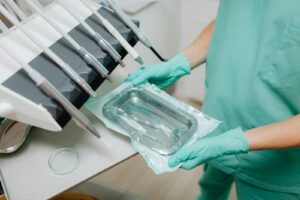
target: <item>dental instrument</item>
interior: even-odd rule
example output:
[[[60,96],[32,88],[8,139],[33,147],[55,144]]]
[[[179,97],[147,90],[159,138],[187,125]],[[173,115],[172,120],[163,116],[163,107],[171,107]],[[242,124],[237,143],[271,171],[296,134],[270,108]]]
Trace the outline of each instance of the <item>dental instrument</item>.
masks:
[[[13,16],[19,20],[18,16],[17,15],[14,11],[9,4],[6,4],[8,3],[3,0],[0,0],[0,6],[2,4],[8,11],[9,13],[13,15]]]
[[[50,97],[57,101],[70,115],[77,125],[88,131],[94,135],[98,138],[101,138],[100,133],[96,130],[92,124],[89,119],[88,119],[81,113],[77,110],[75,106],[71,103],[52,85],[46,78],[24,61],[12,51],[7,48],[4,47],[4,45],[1,45],[5,52],[13,58],[22,68],[35,83],[38,88]]]
[[[75,14],[75,12],[70,9],[66,3],[61,0],[57,0],[58,3],[71,15],[78,21],[91,36],[97,43],[100,48],[101,48],[109,54],[116,62],[120,63],[120,65],[124,66],[124,64],[120,55],[110,44],[109,42],[104,39],[101,35],[92,29],[90,25],[89,25],[83,20]]]
[[[109,79],[107,80],[111,81],[111,79],[109,75],[109,72],[96,58],[77,42],[69,35],[62,30],[53,19],[48,16],[45,12],[43,12],[39,6],[41,6],[42,5],[37,5],[31,0],[24,0],[38,13],[58,32],[67,40],[78,54],[83,58],[85,62],[94,67],[99,74],[104,78]],[[9,1],[13,1],[11,0],[6,0]]]
[[[0,12],[9,20],[23,33],[29,38],[49,56],[66,74],[76,83],[85,91],[92,97],[96,97],[96,93],[93,90],[84,79],[83,79],[77,74],[75,70],[74,70],[50,49],[47,47],[40,41],[30,32],[25,28],[24,28],[20,22],[3,7],[3,5],[0,5]]]
[[[125,48],[127,52],[132,52],[129,54],[133,55],[135,54],[134,52],[135,50],[124,38],[112,24],[107,20],[99,13],[92,8],[85,0],[80,0],[89,10],[93,12],[96,17],[97,17],[100,22],[113,36],[113,37],[117,39],[121,45]],[[142,58],[137,58],[140,59]],[[138,62],[140,62],[139,60]]]
[[[139,29],[120,7],[117,4],[117,3],[112,0],[108,0],[106,1],[108,4],[112,9],[125,24],[130,28],[143,44],[147,47],[162,61],[168,61],[162,57],[155,49],[150,42],[143,32]]]
[[[14,1],[10,0],[5,0],[5,1],[12,9],[20,19],[21,20],[25,20],[27,18],[25,14],[23,12]]]

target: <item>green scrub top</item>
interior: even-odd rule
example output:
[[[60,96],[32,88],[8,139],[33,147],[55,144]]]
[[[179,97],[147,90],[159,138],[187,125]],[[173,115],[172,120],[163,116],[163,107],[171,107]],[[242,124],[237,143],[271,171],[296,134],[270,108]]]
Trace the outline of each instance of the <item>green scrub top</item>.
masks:
[[[241,126],[245,130],[279,122],[290,118],[298,114],[300,110],[300,0],[222,0],[220,6],[207,61],[206,94],[204,105],[204,112],[224,122],[214,134],[221,134],[225,131]],[[300,149],[292,149],[288,150],[264,151],[251,152],[245,155],[227,156],[211,161],[212,165],[243,180],[264,188],[283,192],[300,193]]]

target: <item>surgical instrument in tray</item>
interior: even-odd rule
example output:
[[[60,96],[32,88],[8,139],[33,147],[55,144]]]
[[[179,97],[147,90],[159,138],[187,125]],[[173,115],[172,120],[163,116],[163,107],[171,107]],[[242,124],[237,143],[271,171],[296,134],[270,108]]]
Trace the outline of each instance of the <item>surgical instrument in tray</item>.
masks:
[[[96,97],[96,94],[86,81],[79,76],[75,70],[74,70],[66,63],[51,50],[47,47],[40,41],[30,32],[25,28],[22,25],[16,18],[12,15],[1,5],[0,6],[0,12],[9,20],[22,32],[33,42],[45,52],[65,73],[76,83],[85,91],[92,97]]]
[[[132,52],[129,54],[133,55],[135,54],[134,51],[135,51],[134,49],[124,38],[112,24],[107,20],[99,13],[92,8],[85,0],[79,0],[91,11],[92,11],[97,18],[104,27],[112,34],[114,38],[116,38],[119,42],[127,51],[128,52]],[[137,58],[140,59],[142,58]]]
[[[112,58],[122,66],[126,65],[124,64],[120,55],[111,45],[108,41],[107,41],[98,33],[92,29],[90,25],[85,22],[84,20],[80,19],[74,11],[68,7],[68,5],[62,0],[57,0],[57,1],[60,5],[64,7],[65,10],[79,22],[93,39],[97,42],[98,46],[108,53]]]
[[[53,19],[49,17],[46,13],[41,10],[41,5],[37,5],[31,0],[24,0],[41,16],[58,32],[67,40],[78,54],[83,58],[85,62],[94,67],[94,68],[102,77],[107,78],[110,82],[111,80],[111,79],[109,75],[109,71],[90,53],[70,36],[61,29]],[[6,0],[9,1],[13,1],[11,0]]]
[[[12,9],[20,19],[21,20],[25,20],[27,17],[26,16],[23,12],[17,5],[14,1],[10,0],[4,0]]]
[[[118,5],[117,3],[112,0],[108,0],[106,1],[110,7],[118,16],[134,33],[145,46],[151,49],[151,50],[161,61],[165,61],[168,59],[164,59],[154,48],[148,39],[145,35],[133,22],[126,14]]]
[[[51,84],[46,78],[24,61],[18,56],[10,50],[2,45],[1,44],[2,47],[7,53],[9,55],[19,64],[21,65],[21,66],[28,75],[35,83],[39,89],[59,103],[71,116],[74,121],[75,121],[77,125],[88,131],[94,135],[98,138],[101,138],[100,133],[96,130],[92,124],[89,119],[88,119],[71,103]]]

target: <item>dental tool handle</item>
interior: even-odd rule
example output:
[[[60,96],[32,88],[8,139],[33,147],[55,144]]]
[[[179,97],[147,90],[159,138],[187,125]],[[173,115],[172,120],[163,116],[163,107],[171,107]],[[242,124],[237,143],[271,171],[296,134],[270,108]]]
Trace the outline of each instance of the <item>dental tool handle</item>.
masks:
[[[119,6],[112,0],[107,0],[107,2],[109,5],[119,17],[134,33],[142,43],[152,51],[159,59],[159,60],[164,62],[168,60],[164,58],[158,53],[158,52],[152,45],[148,39],[145,35],[133,22]]]
[[[128,53],[129,51],[131,55],[136,58],[139,56],[135,50],[124,38],[111,23],[107,20],[100,14],[96,11],[84,0],[79,0],[91,11],[92,11],[102,24],[113,36],[115,38],[119,41],[121,45],[125,48]]]
[[[85,61],[87,63],[92,66],[94,66],[99,73],[103,78],[105,78],[111,82],[112,81],[110,75],[109,77],[109,72],[102,64],[102,63],[97,60],[92,54],[88,52],[85,48],[81,47],[78,51],[78,52]]]
[[[21,20],[25,20],[27,18],[25,14],[23,12],[13,0],[5,0],[5,1],[14,11]]]
[[[60,93],[58,92],[54,86],[45,79],[44,80],[37,85],[37,86],[49,96],[58,101],[71,116],[74,121],[75,121],[77,125],[88,131],[94,135],[98,138],[102,137],[101,136],[100,133],[96,130],[91,122],[81,113]]]
[[[38,46],[58,65],[67,75],[85,91],[92,97],[96,97],[96,94],[90,86],[78,75],[76,71],[75,71],[67,64],[61,59],[51,50],[47,47],[41,42],[32,34],[23,27],[18,20],[16,20],[1,4],[0,7],[0,12],[9,20],[20,30]]]
[[[77,16],[73,10],[68,7],[65,2],[61,0],[57,0],[58,3],[70,14],[80,23],[93,38],[103,50],[107,51],[114,60],[117,61],[121,59],[121,57],[117,51],[99,34],[95,31],[84,21],[79,17]]]
[[[38,88],[50,97],[58,102],[70,115],[77,125],[93,134],[94,135],[98,138],[100,138],[101,137],[97,130],[95,129],[91,123],[83,114],[78,111],[76,107],[65,98],[51,83],[42,76],[39,72],[35,70],[27,64],[23,64],[23,68],[29,76],[36,84]]]
[[[96,97],[96,94],[86,81],[79,76],[75,70],[74,70],[67,64],[58,57],[54,52],[47,48],[45,49],[43,49],[46,54],[53,60],[54,60],[54,62],[60,66],[61,66],[61,69],[75,82],[86,92],[92,97]]]
[[[133,22],[119,6],[112,0],[107,0],[107,2],[109,5],[119,17],[134,33],[139,39],[143,44],[149,48],[153,47],[152,46],[150,42],[147,38],[141,31]]]
[[[50,97],[57,101],[70,115],[77,125],[87,130],[93,134],[98,138],[100,138],[100,134],[98,132],[93,126],[89,120],[81,113],[77,109],[77,108],[62,95],[46,78],[28,64],[26,63],[18,56],[13,52],[7,48],[5,48],[2,44],[2,47],[17,63],[21,65],[24,70],[37,86],[38,88]]]
[[[106,28],[111,33],[113,37],[117,39],[122,46],[135,60],[141,60],[141,58],[139,54],[137,52],[124,38],[115,28],[108,20],[104,19],[103,19],[102,23]],[[142,63],[143,65],[143,61],[139,61],[141,65]]]
[[[97,43],[98,45],[99,46],[105,51],[117,62],[121,60],[121,55],[111,46],[109,42],[104,39],[99,33],[95,32],[94,33],[92,36]]]
[[[108,70],[91,54],[82,47],[70,36],[66,33],[57,25],[55,21],[42,11],[40,6],[39,4],[37,5],[31,0],[25,0],[36,12],[42,16],[44,20],[45,20],[58,32],[65,38],[85,61],[86,62],[90,65],[93,66],[102,77],[110,79]]]
[[[36,5],[35,3],[37,3],[32,1],[33,0],[25,0],[33,9],[34,10],[46,21],[58,32],[69,41],[75,50],[77,50],[81,48],[81,46],[71,37],[60,28],[53,19],[49,17],[46,13],[41,10],[40,5]]]

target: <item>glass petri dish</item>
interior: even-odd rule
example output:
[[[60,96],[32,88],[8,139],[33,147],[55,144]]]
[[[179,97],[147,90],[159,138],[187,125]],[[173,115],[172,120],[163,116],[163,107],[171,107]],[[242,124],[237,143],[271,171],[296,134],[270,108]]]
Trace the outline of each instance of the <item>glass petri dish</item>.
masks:
[[[71,173],[78,167],[80,162],[80,158],[78,153],[75,149],[71,148],[64,148],[54,151],[50,156],[48,162],[49,167],[54,174],[59,175],[66,175]]]

